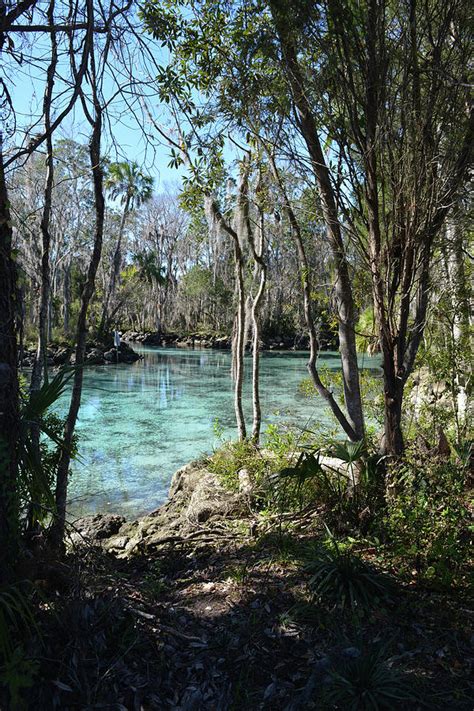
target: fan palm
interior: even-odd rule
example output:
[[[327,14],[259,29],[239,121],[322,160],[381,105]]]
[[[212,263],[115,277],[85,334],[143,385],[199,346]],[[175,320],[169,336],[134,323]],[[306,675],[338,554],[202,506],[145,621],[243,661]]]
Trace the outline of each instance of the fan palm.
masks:
[[[122,243],[127,219],[132,209],[141,205],[151,199],[153,192],[153,178],[143,173],[136,162],[124,161],[110,164],[105,182],[105,187],[113,200],[118,199],[123,208],[116,245],[114,253],[108,290],[104,302],[99,332],[103,334],[106,329],[109,312],[109,305],[114,299],[117,285],[119,278],[122,259]]]

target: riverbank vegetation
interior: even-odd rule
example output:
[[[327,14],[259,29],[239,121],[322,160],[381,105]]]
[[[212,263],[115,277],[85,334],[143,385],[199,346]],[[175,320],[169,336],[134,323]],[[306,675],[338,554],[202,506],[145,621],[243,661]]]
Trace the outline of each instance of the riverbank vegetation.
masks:
[[[0,15],[0,110],[0,706],[7,708],[333,709],[470,708],[473,688],[468,679],[472,524],[472,210],[470,194],[474,125],[471,99],[469,9],[464,2],[231,2],[208,0],[86,3],[3,2]],[[112,330],[150,331],[160,344],[171,334],[205,333],[211,346],[224,337],[231,345],[236,437],[173,480],[169,503],[138,523],[113,519],[97,531],[67,519],[67,501],[71,459],[81,456],[76,424],[81,405],[84,368],[91,363],[92,342],[103,361],[113,362]],[[308,374],[300,392],[326,403],[332,426],[265,427],[259,357],[263,343],[299,343],[304,336],[308,345]],[[139,161],[122,146],[125,125],[151,156],[166,146],[170,167],[180,170],[182,184],[155,192],[156,160]],[[340,369],[337,375],[320,367],[319,353],[326,344],[339,351]],[[359,367],[358,354],[367,351],[380,357],[381,371],[374,379]],[[251,371],[252,417],[242,407],[243,376]],[[55,402],[67,391],[71,397],[64,420],[54,413]],[[27,103],[18,91],[22,82],[32,90]]]

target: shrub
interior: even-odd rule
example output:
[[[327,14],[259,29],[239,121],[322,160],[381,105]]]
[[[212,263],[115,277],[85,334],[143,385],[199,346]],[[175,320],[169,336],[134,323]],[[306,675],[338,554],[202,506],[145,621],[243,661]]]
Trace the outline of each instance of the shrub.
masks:
[[[230,490],[238,490],[239,484],[239,479],[238,474],[240,470],[245,468],[254,482],[259,483],[261,482],[268,467],[268,460],[256,446],[251,441],[233,441],[222,444],[224,445],[214,452],[207,462],[207,466],[211,472],[215,473],[223,485]]]
[[[365,442],[331,442],[324,447],[314,447],[306,445],[293,465],[284,467],[279,473],[279,487],[288,486],[288,482],[292,480],[295,493],[300,505],[311,499],[327,507],[326,515],[331,526],[338,529],[350,527],[367,528],[370,522],[383,500],[383,481],[380,457],[368,453]],[[336,467],[332,469],[322,461],[322,457],[327,455],[338,459],[347,464],[347,467]]]
[[[341,662],[336,670],[330,672],[324,699],[330,709],[342,709],[346,711],[379,711],[400,708],[407,708],[407,704],[416,702],[417,698],[415,693],[406,680],[401,672],[389,667],[385,652],[385,647],[373,643],[369,648],[356,657]]]
[[[390,580],[360,558],[340,546],[331,535],[327,547],[320,547],[304,568],[311,574],[309,586],[315,595],[324,600],[330,601],[342,608],[349,608],[353,610],[372,607],[381,599],[388,597],[393,588]]]
[[[38,631],[30,598],[27,593],[18,586],[10,585],[0,589],[0,686],[6,690],[10,701],[11,708],[20,709],[26,708],[23,702],[22,695],[23,690],[30,688],[33,684],[38,664],[27,657],[23,649],[22,642],[34,631]]]
[[[467,560],[470,546],[470,517],[465,499],[467,470],[460,462],[442,460],[436,456],[411,450],[392,476],[391,494],[387,498],[387,509],[382,521],[381,531],[392,545],[397,553],[408,559],[409,564],[425,577],[438,580],[442,584],[451,584],[454,576]]]

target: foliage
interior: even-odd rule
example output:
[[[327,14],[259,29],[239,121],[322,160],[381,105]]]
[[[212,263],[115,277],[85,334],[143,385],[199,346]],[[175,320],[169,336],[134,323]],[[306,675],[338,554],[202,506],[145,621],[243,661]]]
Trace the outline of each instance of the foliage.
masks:
[[[307,483],[306,501],[311,500],[327,507],[326,516],[330,523],[338,528],[348,526],[362,528],[367,528],[376,511],[379,509],[383,493],[382,462],[379,456],[368,452],[366,442],[343,442],[330,440],[325,443],[307,444],[302,447],[296,462],[283,468],[279,473],[280,482],[289,481],[295,482],[297,494],[302,490],[303,484]]]
[[[162,285],[166,282],[166,278],[163,273],[164,269],[159,263],[158,256],[154,250],[149,252],[142,250],[144,251],[136,252],[132,257],[134,262],[138,268],[138,278],[143,281],[151,285],[155,284]]]
[[[63,447],[64,420],[49,411],[66,390],[74,371],[69,368],[61,370],[50,381],[46,380],[39,390],[27,393],[23,384],[22,405],[20,412],[20,430],[18,457],[19,465],[19,475],[18,490],[22,511],[28,510],[28,523],[33,524],[42,521],[51,514],[54,504],[53,487],[55,474]],[[77,435],[73,440],[72,456],[76,455]]]
[[[21,646],[16,646],[13,652],[0,668],[0,684],[7,689],[10,699],[11,708],[17,711],[25,710],[29,707],[23,698],[23,692],[34,686],[39,668],[39,661],[28,658]]]
[[[372,644],[352,658],[340,662],[337,669],[330,671],[327,685],[324,691],[324,700],[331,709],[340,709],[346,711],[376,711],[389,710],[397,708],[407,708],[407,704],[414,704],[418,697],[401,672],[390,667],[389,661],[386,657],[386,646],[380,644]]]
[[[239,486],[238,472],[245,468],[254,482],[258,483],[262,481],[270,465],[269,461],[258,448],[250,441],[245,440],[243,441],[232,441],[224,443],[221,447],[214,452],[207,462],[207,465],[210,471],[216,474],[222,484],[230,490],[238,490]]]
[[[356,328],[356,343],[358,352],[363,353],[367,352],[377,345],[377,340],[374,311],[372,307],[368,307],[359,315],[359,319]]]
[[[360,558],[347,550],[343,550],[331,533],[325,547],[316,548],[311,559],[306,566],[307,572],[311,574],[309,585],[314,594],[319,598],[332,602],[343,609],[348,607],[354,611],[376,606],[381,600],[389,595],[393,586],[389,580]]]
[[[151,198],[153,190],[154,179],[141,171],[139,164],[135,162],[123,161],[109,164],[106,177],[104,184],[113,199],[119,199],[121,204],[127,209],[139,206]]]
[[[10,698],[11,708],[24,709],[21,696],[22,691],[31,687],[38,667],[38,663],[27,658],[20,641],[38,629],[29,598],[23,589],[18,585],[11,585],[0,590],[0,685],[7,689]]]
[[[410,568],[414,566],[419,574],[426,579],[445,585],[450,585],[468,559],[471,542],[470,530],[470,518],[467,499],[467,479],[469,475],[470,455],[463,462],[457,457],[448,459],[413,448],[406,456],[403,462],[399,462],[390,469],[389,476],[391,483],[385,514],[381,517],[380,530],[396,552],[404,558]]]

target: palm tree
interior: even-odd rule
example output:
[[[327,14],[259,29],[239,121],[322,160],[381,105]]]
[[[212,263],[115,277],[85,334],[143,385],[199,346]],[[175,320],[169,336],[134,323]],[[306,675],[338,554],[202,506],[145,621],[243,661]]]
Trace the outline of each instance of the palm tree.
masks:
[[[122,242],[127,218],[132,210],[151,199],[153,192],[153,178],[143,173],[136,162],[122,162],[112,163],[109,167],[107,176],[104,183],[112,199],[119,199],[123,208],[115,250],[112,263],[109,286],[104,301],[102,316],[98,332],[103,335],[108,325],[109,315],[109,304],[114,302],[116,288],[119,281],[122,258]]]

